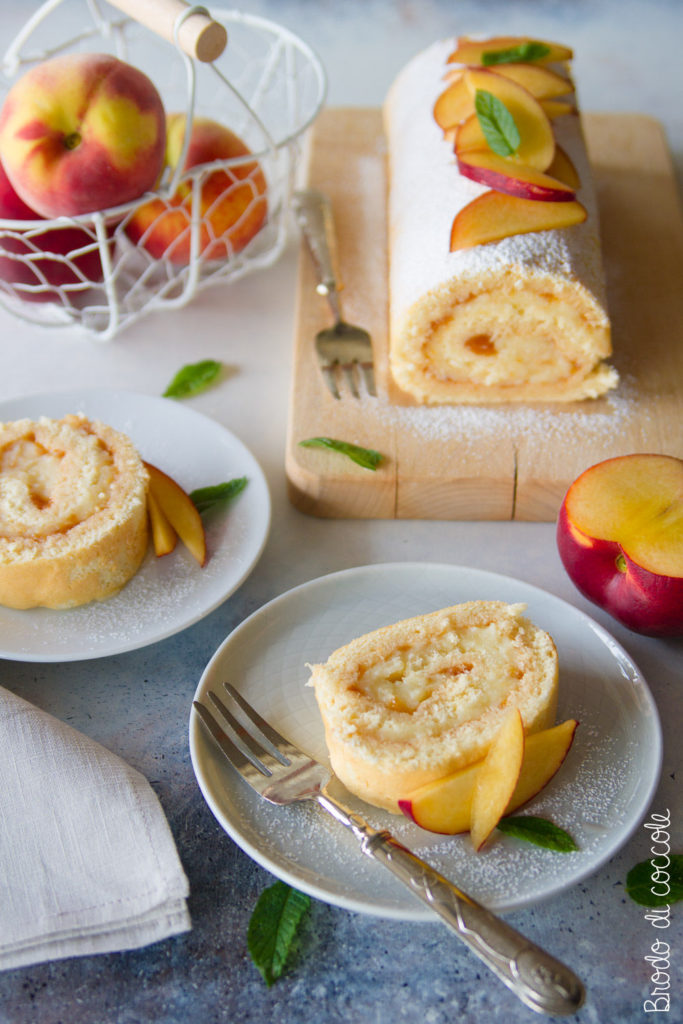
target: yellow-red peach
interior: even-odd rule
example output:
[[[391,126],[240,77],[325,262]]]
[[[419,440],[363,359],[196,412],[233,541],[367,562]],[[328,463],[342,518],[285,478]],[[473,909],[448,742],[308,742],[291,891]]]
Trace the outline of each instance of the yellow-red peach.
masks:
[[[266,180],[259,163],[253,159],[230,166],[223,166],[201,172],[197,253],[204,260],[226,260],[244,248],[264,224],[267,214]],[[185,178],[170,198],[155,198],[141,205],[130,218],[126,228],[128,236],[158,259],[166,258],[176,265],[186,265],[191,260],[193,193],[192,178]],[[250,155],[250,150],[243,141],[228,128],[209,118],[200,117],[193,120],[184,171],[217,161],[228,161]],[[168,117],[167,140],[165,161],[168,168],[175,169],[181,159],[186,120],[185,115],[173,114]]]
[[[139,197],[155,185],[162,166],[165,141],[165,116],[162,101],[154,84],[142,71],[108,54],[82,53],[51,58],[27,71],[10,89],[0,112],[0,150],[7,175],[19,197],[43,218],[73,216],[124,204]]]

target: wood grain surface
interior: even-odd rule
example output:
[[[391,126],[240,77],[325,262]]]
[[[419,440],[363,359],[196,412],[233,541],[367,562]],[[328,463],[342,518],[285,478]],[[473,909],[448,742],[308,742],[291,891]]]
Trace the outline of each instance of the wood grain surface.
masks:
[[[293,372],[285,465],[291,502],[303,511],[320,516],[347,518],[416,518],[446,520],[554,520],[567,487],[581,471],[604,458],[641,450],[683,456],[683,220],[669,153],[660,124],[649,117],[627,114],[587,114],[583,120],[598,196],[614,350],[612,361],[620,373],[620,388],[602,399],[570,404],[423,407],[399,404],[388,375],[388,323],[385,147],[379,110],[358,108],[326,110],[314,126],[308,182],[330,195],[335,213],[345,319],[365,326],[373,337],[379,397],[344,395],[338,402],[328,393],[316,364],[313,340],[318,329],[329,324],[327,302],[316,293],[311,259],[303,245],[299,265]],[[299,446],[300,440],[323,435],[380,450],[385,458],[377,472],[363,469],[337,453]]]

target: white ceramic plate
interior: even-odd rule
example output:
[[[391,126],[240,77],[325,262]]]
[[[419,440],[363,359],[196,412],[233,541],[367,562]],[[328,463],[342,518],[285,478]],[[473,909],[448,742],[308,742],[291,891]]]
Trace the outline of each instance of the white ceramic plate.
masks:
[[[105,601],[63,611],[40,609],[21,611],[0,607],[0,656],[13,660],[42,662],[78,660],[116,654],[151,644],[186,628],[216,608],[243,582],[258,560],[268,535],[270,519],[270,496],[262,470],[246,447],[224,427],[176,401],[130,392],[87,390],[62,393],[38,394],[0,402],[0,421],[46,416],[56,418],[69,413],[83,412],[127,433],[143,458],[165,470],[188,490],[247,475],[248,485],[224,514],[216,511],[205,518],[209,561],[201,569],[180,542],[172,554],[157,560],[151,547],[141,569],[117,595]]]
[[[320,761],[327,761],[323,730],[305,663],[323,662],[334,649],[358,635],[401,619],[471,599],[496,599],[527,603],[529,618],[552,634],[559,650],[561,681],[558,721],[572,716],[581,720],[574,743],[560,773],[525,810],[547,817],[569,830],[580,846],[579,852],[561,855],[498,834],[481,854],[473,853],[468,836],[446,837],[428,833],[407,820],[372,808],[342,791],[343,799],[376,827],[389,827],[395,836],[485,905],[500,911],[526,906],[565,889],[598,869],[629,837],[647,811],[661,769],[661,734],[656,708],[645,681],[624,650],[595,622],[559,598],[517,580],[469,568],[435,564],[398,563],[360,567],[322,577],[287,592],[250,616],[225,640],[204,671],[195,699],[228,679],[284,734]],[[231,769],[193,712],[190,719],[190,745],[194,769],[203,795],[223,828],[250,856],[275,875],[315,897],[351,910],[409,920],[433,919],[431,914],[382,867],[361,854],[351,834],[311,804],[278,808],[261,801]]]

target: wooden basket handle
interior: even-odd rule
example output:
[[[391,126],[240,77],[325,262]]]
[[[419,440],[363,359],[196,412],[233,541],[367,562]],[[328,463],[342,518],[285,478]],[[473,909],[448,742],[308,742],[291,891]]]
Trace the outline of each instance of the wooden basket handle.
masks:
[[[195,12],[187,17],[179,27],[177,42],[187,55],[202,62],[211,62],[218,58],[225,48],[227,41],[227,32],[223,24],[212,19],[207,13]],[[170,42],[176,43],[174,32],[177,19],[192,6],[182,0],[108,0],[113,6]]]

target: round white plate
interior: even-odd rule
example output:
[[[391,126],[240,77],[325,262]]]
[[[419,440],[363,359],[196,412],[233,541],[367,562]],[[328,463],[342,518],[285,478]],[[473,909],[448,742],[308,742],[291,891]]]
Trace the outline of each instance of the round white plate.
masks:
[[[38,609],[19,611],[0,607],[0,657],[23,661],[69,661],[113,655],[154,643],[190,626],[222,603],[246,579],[263,550],[270,524],[270,497],[263,471],[245,446],[225,428],[177,401],[130,392],[95,390],[33,395],[0,402],[0,421],[46,416],[56,418],[78,411],[127,433],[143,458],[171,474],[187,491],[246,475],[249,484],[224,513],[216,510],[205,517],[209,558],[201,569],[180,542],[170,555],[157,559],[151,547],[140,570],[118,594],[108,600],[61,611]]]
[[[338,784],[343,800],[376,827],[384,827],[475,898],[499,912],[528,905],[565,889],[598,869],[628,839],[647,810],[661,770],[661,733],[656,707],[645,682],[626,652],[593,620],[555,596],[518,580],[468,568],[435,564],[400,563],[359,567],[319,578],[283,594],[246,619],[220,646],[200,679],[196,700],[230,680],[276,728],[313,756],[327,763],[323,729],[305,663],[323,662],[334,649],[366,631],[470,599],[494,599],[527,603],[529,618],[554,636],[559,654],[561,679],[558,721],[574,716],[580,723],[573,746],[557,777],[523,810],[546,817],[572,833],[581,850],[567,854],[555,853],[497,834],[483,852],[474,854],[468,836],[449,837],[428,833],[402,817],[377,810],[348,795]],[[434,916],[382,867],[361,854],[352,835],[312,804],[279,808],[262,801],[234,772],[193,712],[189,721],[192,762],[201,791],[220,824],[242,849],[270,872],[315,897],[350,910],[409,920],[431,920]]]

